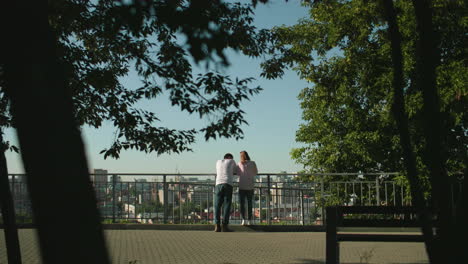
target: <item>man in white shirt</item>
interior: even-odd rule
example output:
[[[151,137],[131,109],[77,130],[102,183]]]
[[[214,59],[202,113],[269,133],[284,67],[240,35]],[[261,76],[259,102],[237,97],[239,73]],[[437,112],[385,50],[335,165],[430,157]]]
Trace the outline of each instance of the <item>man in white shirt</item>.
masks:
[[[225,155],[223,160],[218,160],[216,164],[216,183],[214,191],[214,214],[215,232],[221,232],[219,231],[228,232],[232,231],[228,227],[230,215],[231,206],[232,202],[233,182],[234,174],[236,170],[236,164],[233,159],[233,155],[229,153],[225,154]],[[222,228],[221,226],[221,207],[223,207],[223,213]]]

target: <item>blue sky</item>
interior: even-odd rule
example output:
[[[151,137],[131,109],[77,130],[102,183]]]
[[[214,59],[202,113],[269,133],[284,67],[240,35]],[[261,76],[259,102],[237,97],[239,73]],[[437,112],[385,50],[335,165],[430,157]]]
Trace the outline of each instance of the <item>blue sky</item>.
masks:
[[[301,121],[301,111],[297,97],[298,93],[308,84],[291,71],[287,72],[282,79],[274,80],[267,80],[260,77],[260,59],[251,59],[237,53],[227,52],[231,64],[229,68],[223,69],[223,73],[240,78],[252,77],[256,79],[250,86],[260,86],[265,89],[250,101],[243,104],[242,108],[246,113],[249,126],[243,126],[244,134],[244,140],[222,139],[205,141],[201,135],[197,138],[197,142],[191,146],[194,151],[180,154],[161,155],[140,153],[136,151],[126,151],[121,153],[120,159],[116,160],[109,158],[105,161],[99,153],[102,149],[107,148],[112,142],[114,131],[112,125],[106,124],[98,130],[86,127],[82,129],[90,169],[98,168],[106,169],[111,172],[158,173],[213,173],[215,161],[221,158],[227,152],[233,153],[237,161],[240,150],[246,150],[256,162],[260,172],[264,173],[268,172],[275,173],[282,171],[295,172],[301,169],[301,165],[295,163],[290,157],[289,153],[292,148],[300,146],[295,140],[295,133]],[[307,15],[307,10],[299,5],[299,1],[289,1],[280,0],[272,1],[268,5],[259,4],[255,11],[255,25],[260,28],[268,28],[278,25],[291,25]],[[198,128],[205,125],[208,121],[180,112],[177,108],[171,107],[169,101],[162,97],[145,103],[145,107],[155,112],[162,121],[159,125],[177,129]],[[23,169],[19,155],[12,153],[7,153],[7,160],[10,173],[22,173]],[[122,81],[129,87],[137,87],[139,83],[132,73]],[[7,135],[8,140],[16,141],[11,130]]]

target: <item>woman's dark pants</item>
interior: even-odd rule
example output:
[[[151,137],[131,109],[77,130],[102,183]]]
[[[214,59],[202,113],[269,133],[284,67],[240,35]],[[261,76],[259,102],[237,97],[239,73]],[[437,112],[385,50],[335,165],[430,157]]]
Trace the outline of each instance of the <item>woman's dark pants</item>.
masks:
[[[252,200],[253,198],[254,190],[239,190],[239,196],[240,210],[242,218],[242,219],[246,220],[244,219],[252,220],[252,210],[253,204]],[[244,217],[246,216],[245,211],[245,200],[247,199],[248,214],[248,218]]]

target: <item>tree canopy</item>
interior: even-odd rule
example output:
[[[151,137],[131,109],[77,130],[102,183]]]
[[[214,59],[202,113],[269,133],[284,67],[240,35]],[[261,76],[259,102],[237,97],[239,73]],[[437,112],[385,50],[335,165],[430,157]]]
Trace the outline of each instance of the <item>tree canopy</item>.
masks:
[[[50,25],[54,32],[58,47],[57,52],[66,76],[68,88],[73,98],[74,114],[79,126],[87,125],[98,128],[106,121],[111,122],[117,131],[113,144],[103,151],[104,156],[118,158],[121,149],[134,149],[147,152],[166,153],[188,151],[195,139],[195,135],[201,133],[206,140],[222,137],[241,139],[243,134],[241,126],[247,123],[240,104],[261,91],[261,87],[249,87],[252,78],[238,79],[218,73],[215,69],[230,64],[224,53],[227,49],[237,50],[248,56],[258,56],[267,37],[266,31],[257,31],[253,24],[252,5],[217,1],[113,1],[109,0],[95,1],[72,0],[68,1],[52,1],[48,15]],[[173,106],[207,120],[206,125],[200,129],[179,130],[158,126],[158,114],[139,107],[138,102],[155,98],[166,92]],[[2,88],[0,90],[0,107],[3,111],[0,117],[0,127],[15,126]],[[124,86],[121,81],[133,67],[136,71],[143,85],[135,89]],[[206,73],[195,75],[192,65],[206,63]]]
[[[337,1],[316,1],[306,4],[310,9],[310,17],[293,26],[274,28],[275,44],[270,51],[274,55],[263,64],[265,77],[270,78],[280,77],[286,67],[291,67],[304,79],[311,83],[310,87],[304,89],[300,94],[304,122],[297,131],[296,140],[306,146],[292,150],[292,157],[308,171],[314,172],[359,171],[367,172],[380,171],[403,171],[400,141],[391,111],[392,97],[392,73],[390,39],[387,33],[388,27],[380,1]],[[461,172],[466,166],[467,133],[468,121],[466,110],[468,89],[466,85],[468,73],[466,62],[465,34],[468,24],[463,14],[467,4],[463,1],[450,1],[440,0],[431,2],[435,13],[433,18],[441,55],[437,69],[437,86],[441,101],[441,112],[443,119],[443,141],[446,169],[452,173]],[[409,117],[410,132],[419,168],[424,172],[424,138],[422,134],[422,91],[417,89],[415,72],[417,51],[416,44],[417,37],[415,16],[412,3],[408,1],[395,1],[398,12],[398,23],[402,36],[403,65],[405,106]]]

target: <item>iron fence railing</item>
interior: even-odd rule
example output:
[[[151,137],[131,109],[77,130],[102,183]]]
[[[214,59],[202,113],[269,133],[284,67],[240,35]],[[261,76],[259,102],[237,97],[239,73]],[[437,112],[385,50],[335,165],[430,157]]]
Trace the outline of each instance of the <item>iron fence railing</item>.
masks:
[[[324,207],[328,205],[392,205],[410,205],[410,195],[404,186],[399,185],[392,179],[397,173],[375,173],[371,174],[353,173],[318,174],[308,175],[263,173],[257,176],[254,190],[253,215],[253,223],[270,225],[275,224],[302,225],[323,224]],[[103,222],[110,223],[134,222],[143,223],[184,224],[207,224],[213,222],[213,196],[215,180],[215,174],[140,174],[108,173],[106,174],[91,174],[90,180],[92,181]],[[17,221],[21,223],[32,222],[31,206],[27,190],[25,175],[21,174],[10,174],[9,179],[17,216]],[[234,183],[233,203],[230,223],[240,223],[241,219],[237,183]],[[312,176],[316,181],[301,181],[306,176]]]

